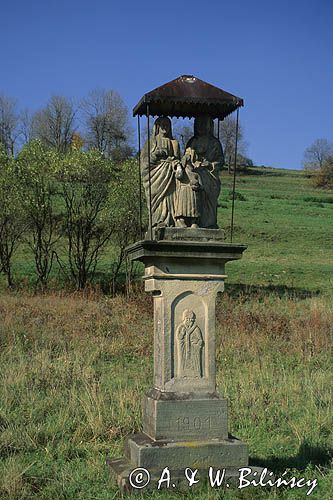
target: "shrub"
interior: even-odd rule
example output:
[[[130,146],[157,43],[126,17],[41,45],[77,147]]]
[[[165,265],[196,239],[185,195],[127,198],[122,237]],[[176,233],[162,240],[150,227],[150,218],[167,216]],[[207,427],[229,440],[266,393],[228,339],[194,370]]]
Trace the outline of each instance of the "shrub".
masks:
[[[246,201],[246,197],[241,193],[239,191],[235,191],[235,200],[244,201]],[[229,199],[232,200],[233,196],[233,192],[231,189],[229,192]]]
[[[48,149],[38,140],[33,140],[23,148],[16,161],[15,176],[17,191],[29,232],[25,239],[33,253],[35,262],[35,266],[38,278],[38,283],[45,289],[52,268],[55,252],[55,246],[59,238],[58,228],[60,223],[60,215],[57,203],[57,186],[55,176],[55,170],[58,159],[58,155],[55,150]]]
[[[313,177],[313,184],[317,187],[329,189],[333,189],[333,156],[330,156],[325,162],[322,167],[317,171]]]
[[[13,287],[12,268],[12,257],[19,243],[21,235],[24,229],[24,223],[22,215],[22,209],[20,204],[17,190],[17,186],[14,180],[14,159],[8,157],[4,150],[0,144],[0,271],[6,275],[7,279],[7,283],[9,287]]]

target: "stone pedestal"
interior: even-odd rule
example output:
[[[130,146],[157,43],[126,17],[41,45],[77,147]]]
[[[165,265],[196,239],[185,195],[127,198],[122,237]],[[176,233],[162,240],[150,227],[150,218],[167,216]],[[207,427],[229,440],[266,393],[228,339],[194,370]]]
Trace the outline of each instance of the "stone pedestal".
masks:
[[[128,248],[129,258],[145,263],[145,291],[153,293],[154,303],[154,373],[153,388],[145,395],[143,403],[143,432],[129,437],[126,446],[126,458],[110,460],[111,470],[116,473],[120,487],[126,487],[130,471],[138,467],[148,469],[152,477],[158,477],[166,466],[180,479],[187,467],[205,471],[210,467],[226,469],[227,474],[235,475],[235,470],[248,464],[248,453],[246,444],[228,435],[228,412],[227,401],[217,393],[216,385],[215,346],[215,304],[217,294],[224,291],[225,262],[241,258],[246,246],[223,243],[223,232],[219,230],[193,229],[167,229],[158,235],[165,239],[157,241],[140,241]]]

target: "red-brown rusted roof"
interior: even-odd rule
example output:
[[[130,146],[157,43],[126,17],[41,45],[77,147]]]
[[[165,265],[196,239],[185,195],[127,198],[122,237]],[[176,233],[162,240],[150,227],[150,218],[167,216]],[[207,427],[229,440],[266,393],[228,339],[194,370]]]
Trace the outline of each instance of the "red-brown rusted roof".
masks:
[[[218,118],[222,120],[228,115],[244,104],[243,99],[233,95],[221,89],[203,81],[192,75],[183,75],[145,94],[133,110],[133,116],[140,115],[147,115],[149,104],[149,114],[153,116],[188,117],[195,117],[201,115],[208,115],[212,118]]]

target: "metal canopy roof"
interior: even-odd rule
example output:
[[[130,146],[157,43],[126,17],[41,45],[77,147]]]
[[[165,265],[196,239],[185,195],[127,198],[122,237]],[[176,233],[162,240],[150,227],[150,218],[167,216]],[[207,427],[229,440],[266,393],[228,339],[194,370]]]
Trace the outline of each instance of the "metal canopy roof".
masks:
[[[149,114],[153,116],[188,117],[195,117],[201,115],[205,115],[222,120],[227,116],[238,108],[244,105],[243,99],[233,95],[221,89],[203,81],[192,75],[183,75],[145,94],[133,110],[133,116],[139,115],[140,116],[147,115],[149,105]]]

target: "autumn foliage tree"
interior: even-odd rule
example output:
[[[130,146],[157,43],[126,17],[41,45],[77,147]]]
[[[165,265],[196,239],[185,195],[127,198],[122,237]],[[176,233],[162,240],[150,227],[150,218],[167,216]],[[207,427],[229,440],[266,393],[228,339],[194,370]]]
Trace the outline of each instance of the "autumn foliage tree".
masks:
[[[313,177],[313,184],[317,187],[323,188],[326,189],[333,189],[333,156],[330,156],[324,163],[321,168],[317,171],[315,173]]]

